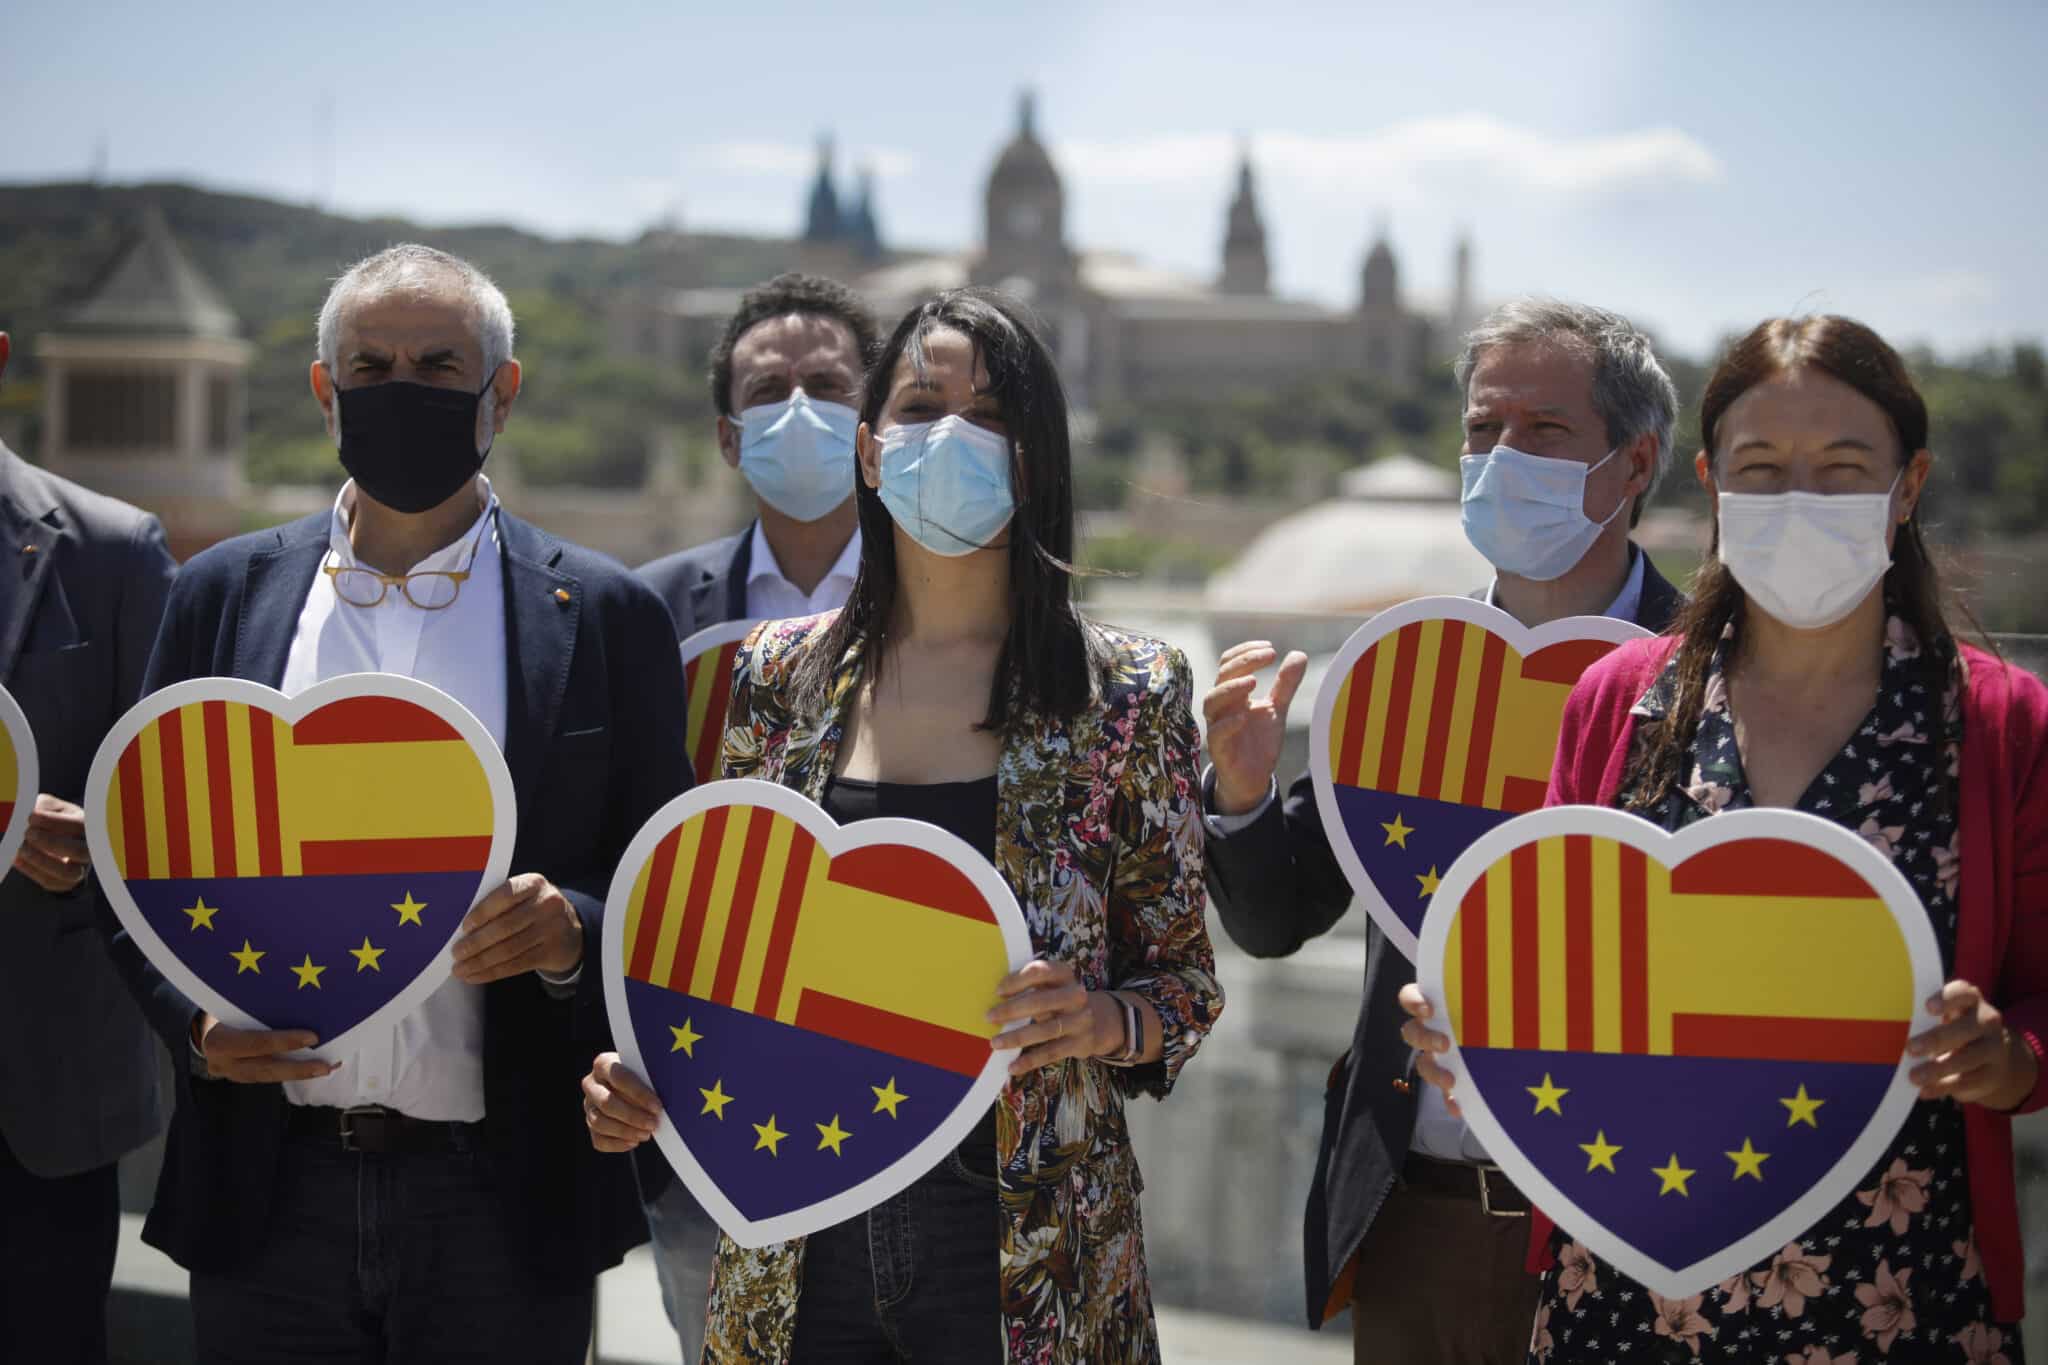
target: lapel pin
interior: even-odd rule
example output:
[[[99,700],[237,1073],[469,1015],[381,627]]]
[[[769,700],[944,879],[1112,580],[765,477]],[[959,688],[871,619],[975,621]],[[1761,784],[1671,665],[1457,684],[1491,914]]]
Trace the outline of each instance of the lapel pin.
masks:
[[[558,603],[566,605],[571,601],[571,594],[565,589],[561,588],[557,588],[554,592],[553,596]]]
[[[25,554],[32,555],[36,553],[38,548],[34,543],[24,544],[21,551]]]

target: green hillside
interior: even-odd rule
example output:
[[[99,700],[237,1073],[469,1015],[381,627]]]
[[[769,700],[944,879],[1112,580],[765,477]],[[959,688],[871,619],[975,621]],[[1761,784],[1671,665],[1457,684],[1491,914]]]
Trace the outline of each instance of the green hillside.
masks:
[[[604,324],[606,302],[624,290],[750,284],[790,265],[788,243],[743,237],[651,234],[636,241],[554,240],[501,224],[438,229],[399,219],[353,219],[267,199],[172,184],[126,187],[62,184],[0,187],[0,327],[18,340],[0,406],[30,415],[32,449],[37,395],[33,339],[86,295],[149,201],[159,205],[182,247],[229,300],[256,349],[249,385],[251,475],[261,482],[325,476],[334,456],[320,435],[304,377],[314,350],[314,318],[331,279],[354,260],[393,242],[421,239],[475,261],[505,288],[520,323],[519,353],[528,370],[519,430],[522,471],[532,480],[614,483],[638,480],[651,433],[668,424],[700,429],[709,412],[698,375],[673,375],[609,351]]]

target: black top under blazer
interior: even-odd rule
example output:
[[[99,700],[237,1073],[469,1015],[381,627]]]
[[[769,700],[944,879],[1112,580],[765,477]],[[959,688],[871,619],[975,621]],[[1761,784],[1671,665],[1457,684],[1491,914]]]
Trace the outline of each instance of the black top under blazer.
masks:
[[[1362,1004],[1349,1049],[1332,1069],[1316,1166],[1305,1212],[1304,1255],[1307,1323],[1322,1326],[1337,1276],[1362,1244],[1409,1151],[1420,1097],[1410,1075],[1410,1050],[1398,1034],[1405,1017],[1397,999],[1401,986],[1414,979],[1413,966],[1369,923]],[[1351,904],[1352,890],[1335,859],[1317,812],[1312,778],[1305,773],[1291,785],[1284,802],[1272,802],[1256,821],[1239,832],[1207,843],[1207,881],[1215,908],[1230,938],[1253,957],[1283,958],[1335,925]],[[1660,634],[1686,599],[1646,558],[1636,624]]]
[[[579,1082],[607,1041],[600,963],[602,908],[618,859],[643,822],[692,782],[685,748],[681,666],[669,618],[654,594],[622,566],[500,511],[507,653],[505,755],[520,809],[511,871],[538,871],[564,891],[584,924],[585,966],[573,998],[551,996],[532,972],[492,983],[484,991],[484,1146],[518,1252],[538,1277],[585,1279],[612,1265],[648,1236],[629,1159],[594,1151],[579,1107]],[[229,1270],[260,1252],[269,1220],[288,1107],[282,1087],[192,1077],[188,1028],[197,1008],[149,964],[110,914],[102,920],[118,968],[177,1063],[176,1103],[163,1169],[143,1237],[189,1270]],[[289,525],[228,540],[193,558],[175,582],[143,691],[199,676],[233,676],[279,687],[301,609],[329,543],[331,511]]]

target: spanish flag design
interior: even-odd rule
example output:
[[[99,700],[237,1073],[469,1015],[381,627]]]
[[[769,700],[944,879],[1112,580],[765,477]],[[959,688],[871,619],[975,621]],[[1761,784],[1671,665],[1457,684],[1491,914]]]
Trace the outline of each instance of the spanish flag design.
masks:
[[[266,1027],[307,1028],[329,1043],[410,986],[439,956],[483,890],[500,812],[479,751],[445,717],[414,701],[391,695],[350,695],[319,705],[294,722],[255,700],[203,699],[161,708],[159,697],[137,710],[158,709],[119,749],[95,815],[121,886],[163,947],[205,986]],[[230,683],[217,685],[245,698],[258,689]]]
[[[1465,1073],[1510,1141],[1587,1218],[1665,1268],[1706,1262],[1786,1210],[1833,1171],[1886,1104],[1921,997],[1908,927],[1893,909],[1899,896],[1926,926],[1910,891],[1880,856],[1820,820],[1773,811],[1722,814],[1708,825],[1759,818],[1775,832],[1722,840],[1667,865],[1635,841],[1589,832],[1528,837],[1473,876],[1461,865],[1440,961],[1442,996]],[[1597,810],[1606,822],[1635,818]],[[1531,818],[1552,821],[1574,807]]]
[[[1325,824],[1357,891],[1409,954],[1442,874],[1474,840],[1515,815],[1542,806],[1565,700],[1583,670],[1640,629],[1603,618],[1576,618],[1531,634],[1498,609],[1461,598],[1429,598],[1401,605],[1369,621],[1339,655],[1319,703],[1312,752]]]
[[[994,1030],[984,1019],[1011,958],[996,906],[960,867],[932,850],[885,836],[912,823],[874,820],[842,830],[800,796],[773,787],[774,805],[744,799],[765,783],[721,783],[681,799],[701,806],[724,789],[735,797],[672,822],[631,875],[615,957],[642,1065],[691,1157],[744,1219],[753,1225],[817,1205],[889,1171],[936,1131],[983,1081]],[[609,912],[618,915],[627,869],[622,868]]]

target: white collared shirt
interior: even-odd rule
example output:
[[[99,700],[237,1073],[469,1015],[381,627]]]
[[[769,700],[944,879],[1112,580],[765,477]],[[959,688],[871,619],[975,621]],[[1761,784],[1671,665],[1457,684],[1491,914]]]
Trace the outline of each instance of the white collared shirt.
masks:
[[[485,506],[466,534],[407,571],[469,571],[452,604],[436,611],[416,608],[395,587],[375,609],[352,606],[338,598],[329,574],[316,572],[293,635],[282,684],[287,696],[342,674],[372,671],[409,675],[447,692],[473,713],[502,749],[506,725],[507,681],[503,567],[495,514],[499,505],[487,479],[480,479]],[[338,1070],[321,1079],[286,1083],[286,1096],[294,1104],[333,1106],[381,1104],[421,1119],[473,1122],[484,1118],[483,1054],[484,990],[451,978],[396,1025],[361,1034]],[[348,531],[357,492],[350,480],[336,497],[325,564],[356,565]]]
[[[831,569],[808,594],[791,582],[783,573],[758,519],[752,528],[749,569],[746,587],[747,616],[757,619],[788,619],[812,615],[842,606],[850,594],[860,563],[861,536],[857,526]]]

